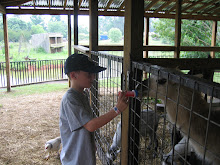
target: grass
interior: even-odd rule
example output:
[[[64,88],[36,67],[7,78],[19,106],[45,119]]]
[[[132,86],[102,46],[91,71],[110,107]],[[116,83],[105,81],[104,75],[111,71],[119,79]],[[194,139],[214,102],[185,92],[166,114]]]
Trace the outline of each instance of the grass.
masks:
[[[40,94],[54,92],[64,90],[64,91],[68,90],[68,82],[62,82],[58,83],[49,83],[39,84],[16,87],[13,87],[11,91],[12,92],[7,92],[7,89],[5,88],[0,89],[0,99],[7,97],[10,98],[21,96],[25,96],[35,94]],[[0,105],[1,107],[1,103]]]

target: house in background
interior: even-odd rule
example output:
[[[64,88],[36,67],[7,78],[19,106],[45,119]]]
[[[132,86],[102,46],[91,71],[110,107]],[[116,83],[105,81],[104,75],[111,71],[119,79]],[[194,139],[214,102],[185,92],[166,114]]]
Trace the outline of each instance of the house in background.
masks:
[[[48,53],[53,53],[60,52],[64,49],[63,48],[65,45],[63,41],[63,35],[62,35],[58,33],[43,33],[39,34],[36,34],[32,35],[31,42],[31,43],[33,47],[33,48],[37,48],[41,47],[42,48]]]

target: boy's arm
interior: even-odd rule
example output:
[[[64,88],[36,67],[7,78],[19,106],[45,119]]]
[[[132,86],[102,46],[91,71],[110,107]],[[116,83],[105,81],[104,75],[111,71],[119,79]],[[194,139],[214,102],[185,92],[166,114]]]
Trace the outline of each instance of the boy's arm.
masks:
[[[113,108],[110,111],[103,115],[97,118],[94,118],[84,125],[84,129],[85,127],[88,131],[93,132],[103,126],[109,122],[118,115]],[[125,96],[125,92],[122,92],[119,96],[118,101],[116,106],[120,112],[122,112],[127,108],[128,104],[128,97]]]

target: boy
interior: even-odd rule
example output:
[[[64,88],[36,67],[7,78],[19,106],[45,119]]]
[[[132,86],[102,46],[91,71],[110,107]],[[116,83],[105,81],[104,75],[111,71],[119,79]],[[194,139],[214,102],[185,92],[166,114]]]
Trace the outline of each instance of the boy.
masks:
[[[68,57],[65,63],[65,74],[67,74],[70,80],[71,84],[70,88],[65,94],[62,99],[61,103],[60,112],[60,123],[59,123],[61,139],[62,147],[63,147],[60,155],[61,163],[64,165],[95,165],[96,161],[95,152],[96,150],[93,132],[106,124],[127,108],[128,104],[128,99],[123,91],[119,96],[118,101],[115,107],[105,114],[97,118],[93,118],[91,109],[89,103],[88,98],[84,90],[86,88],[90,88],[95,78],[95,74],[102,71],[106,69],[102,67],[95,65],[89,57],[85,55],[80,54],[78,55],[72,55]]]

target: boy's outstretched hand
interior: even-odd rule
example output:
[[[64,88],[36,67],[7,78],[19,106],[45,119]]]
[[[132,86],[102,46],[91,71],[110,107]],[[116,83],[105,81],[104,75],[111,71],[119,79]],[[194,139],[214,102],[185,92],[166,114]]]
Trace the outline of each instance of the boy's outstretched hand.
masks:
[[[116,105],[116,106],[120,112],[123,112],[127,107],[129,103],[129,98],[125,96],[126,92],[127,91],[124,91],[120,92],[118,99],[118,101]]]

